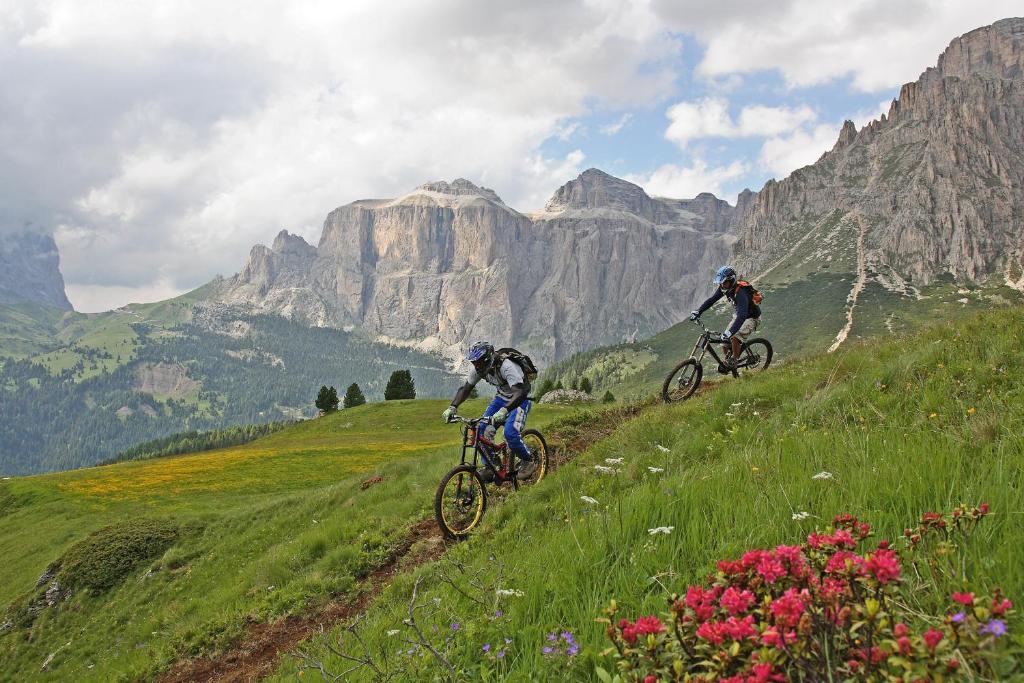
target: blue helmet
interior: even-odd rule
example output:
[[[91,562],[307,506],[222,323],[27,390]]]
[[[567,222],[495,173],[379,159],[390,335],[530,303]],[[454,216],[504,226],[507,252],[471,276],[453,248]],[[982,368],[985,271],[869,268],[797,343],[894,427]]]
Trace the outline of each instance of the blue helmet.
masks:
[[[493,358],[494,348],[489,342],[479,341],[472,346],[467,354],[466,359],[474,363],[481,363],[489,365]]]
[[[737,274],[735,270],[728,266],[721,266],[716,272],[713,282],[714,284],[724,290],[729,289],[734,286],[737,278]]]

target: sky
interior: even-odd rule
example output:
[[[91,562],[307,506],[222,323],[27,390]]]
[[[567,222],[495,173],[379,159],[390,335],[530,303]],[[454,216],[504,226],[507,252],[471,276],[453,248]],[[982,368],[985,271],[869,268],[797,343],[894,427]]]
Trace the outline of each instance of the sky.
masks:
[[[400,197],[426,181],[463,177],[493,189],[511,206],[525,212],[540,209],[558,187],[592,166],[637,183],[654,196],[691,197],[706,190],[734,203],[737,193],[811,163],[834,144],[845,118],[862,126],[888,109],[901,84],[915,80],[955,36],[1020,12],[1020,1],[884,0],[716,0],[647,0],[632,2],[593,0],[272,1],[162,0],[0,0],[0,234],[32,230],[54,234],[70,299],[78,311],[92,312],[171,297],[240,270],[253,244],[270,242],[282,228],[316,243],[327,212],[359,198]]]

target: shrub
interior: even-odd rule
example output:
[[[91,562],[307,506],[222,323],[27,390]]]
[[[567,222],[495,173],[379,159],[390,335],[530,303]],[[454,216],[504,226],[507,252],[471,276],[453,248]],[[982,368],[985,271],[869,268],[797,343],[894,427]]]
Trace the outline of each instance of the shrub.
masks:
[[[85,588],[95,595],[101,593],[115,586],[128,574],[143,563],[163,553],[177,539],[179,528],[172,523],[160,520],[136,520],[106,527],[94,532],[71,547],[59,562],[60,566],[57,576],[61,588],[73,591]]]
[[[861,548],[870,534],[870,526],[849,515],[836,517],[832,529],[809,535],[806,544],[748,551],[738,560],[722,561],[707,585],[690,585],[684,596],[672,595],[665,621],[651,614],[631,620],[618,617],[614,601],[607,611],[607,633],[613,644],[611,654],[623,679],[633,681],[722,680],[736,683],[796,680],[864,680],[875,681],[942,680],[960,675],[1001,678],[1007,673],[996,669],[1008,660],[998,658],[1012,604],[996,589],[990,597],[959,591],[943,597],[952,608],[944,615],[927,615],[908,607],[921,590],[940,585],[942,581],[912,583],[903,576],[904,563],[925,564],[941,574],[945,555],[920,556],[934,538],[934,548],[948,554],[957,541],[965,539],[988,511],[984,504],[977,508],[959,507],[949,515],[928,512],[917,529],[907,531],[908,547],[904,558],[884,540],[868,551]],[[599,669],[599,677],[611,681],[611,675]]]
[[[602,397],[602,403],[613,403],[616,399],[612,392],[608,389]]]

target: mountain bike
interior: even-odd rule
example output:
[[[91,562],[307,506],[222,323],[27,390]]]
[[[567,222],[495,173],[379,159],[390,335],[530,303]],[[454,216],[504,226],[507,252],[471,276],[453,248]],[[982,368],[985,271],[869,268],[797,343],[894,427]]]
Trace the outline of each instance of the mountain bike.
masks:
[[[742,344],[740,355],[735,364],[730,363],[730,358],[723,359],[715,352],[714,345],[720,342],[721,333],[710,331],[698,317],[693,321],[701,327],[702,331],[689,357],[676,366],[665,379],[662,390],[663,401],[670,403],[687,399],[696,391],[703,377],[703,358],[707,352],[718,364],[718,371],[722,374],[731,374],[737,378],[739,370],[764,370],[771,364],[773,352],[772,346],[768,340],[761,338],[750,339]]]
[[[522,431],[522,439],[534,458],[538,458],[538,468],[529,478],[521,479],[515,466],[516,457],[505,442],[498,444],[478,433],[478,426],[488,418],[467,419],[454,414],[449,422],[462,424],[463,445],[460,464],[456,466],[442,478],[435,496],[435,513],[440,529],[447,538],[454,540],[462,539],[479,524],[486,509],[488,494],[482,472],[488,472],[493,478],[493,484],[498,487],[506,483],[511,483],[513,490],[538,483],[546,474],[549,466],[547,445],[543,435],[534,428]]]

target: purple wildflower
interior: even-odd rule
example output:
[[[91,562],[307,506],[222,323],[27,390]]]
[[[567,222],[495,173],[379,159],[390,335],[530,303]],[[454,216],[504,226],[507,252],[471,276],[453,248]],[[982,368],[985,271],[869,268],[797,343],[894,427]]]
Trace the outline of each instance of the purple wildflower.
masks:
[[[557,640],[558,639],[557,635],[553,633],[549,633],[547,636],[547,640],[553,642]]]
[[[483,645],[483,652],[486,653],[490,651],[491,647],[489,643],[487,643]]]
[[[566,653],[569,656],[574,656],[579,652],[579,647],[575,642],[567,648]]]
[[[501,610],[497,610],[494,615],[496,619],[497,618],[501,618],[503,616],[503,612]]]
[[[496,655],[496,656],[499,660],[505,656],[505,651],[503,648],[501,651],[500,649]]]
[[[983,633],[987,633],[996,636],[997,638],[1007,634],[1007,628],[1004,621],[997,619],[991,619],[981,630]]]
[[[461,627],[459,623],[457,622],[453,622],[450,627],[452,631],[458,631]]]
[[[951,620],[957,623],[962,622],[965,618],[966,614],[962,611],[952,615]]]
[[[554,650],[551,646],[546,646],[542,648],[542,652],[544,655],[548,655],[552,653]]]

